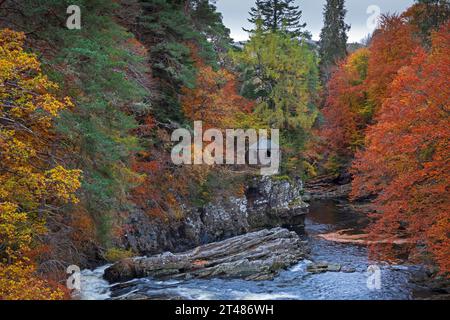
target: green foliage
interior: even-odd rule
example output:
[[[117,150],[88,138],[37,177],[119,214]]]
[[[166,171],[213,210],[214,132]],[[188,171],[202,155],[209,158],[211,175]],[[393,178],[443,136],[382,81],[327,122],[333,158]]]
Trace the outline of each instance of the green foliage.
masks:
[[[194,29],[198,32],[206,36],[213,45],[214,51],[219,55],[219,59],[223,58],[227,53],[230,48],[230,44],[232,40],[230,37],[230,30],[223,25],[221,13],[217,12],[216,6],[209,0],[191,0],[191,17]]]
[[[178,99],[182,87],[194,88],[197,72],[194,62],[191,58],[191,53],[187,43],[195,43],[199,51],[199,56],[208,64],[214,67],[218,67],[218,58],[217,51],[226,52],[230,43],[229,32],[223,25],[221,15],[216,12],[216,7],[205,0],[189,1],[188,5],[182,1],[150,0],[142,0],[143,14],[137,19],[140,38],[150,49],[150,59],[152,63],[153,75],[160,80],[158,106],[155,110],[155,115],[160,121],[174,120],[182,123],[184,119]]]
[[[232,56],[242,71],[243,77],[243,92],[247,98],[256,99],[257,103],[255,111],[257,118],[262,119],[269,127],[281,129],[283,153],[283,167],[288,171],[296,171],[301,170],[301,158],[298,153],[303,147],[305,141],[318,115],[316,103],[318,99],[318,92],[320,88],[316,55],[306,43],[297,40],[282,32],[264,32],[261,25],[258,25],[242,52],[234,52]]]
[[[447,0],[416,0],[417,4],[411,7],[407,12],[407,17],[408,15],[412,24],[417,26],[422,40],[427,47],[431,47],[431,32],[439,30],[439,27],[444,23],[450,19],[450,2]]]
[[[317,114],[317,109],[315,104],[319,87],[317,64],[317,58],[307,45],[278,32],[264,34],[261,29],[257,29],[242,52],[237,52],[233,54],[235,61],[239,63],[245,77],[243,91],[247,93],[248,97],[260,100],[255,111],[267,122],[269,127],[308,131],[315,121]]]
[[[336,63],[347,55],[347,33],[350,29],[350,26],[346,24],[344,20],[347,11],[344,7],[344,0],[327,0],[324,12],[324,24],[320,36],[320,48],[319,52],[320,56],[320,69],[323,77],[327,79],[332,68]]]
[[[24,31],[40,30],[38,38],[33,39],[34,33],[30,35],[31,40],[45,48],[51,48],[52,53],[44,55],[45,68],[52,70],[54,79],[59,81],[63,90],[74,98],[75,109],[63,112],[56,124],[59,131],[65,140],[68,153],[65,161],[82,170],[84,175],[81,202],[91,214],[99,226],[99,232],[106,242],[108,237],[108,226],[113,214],[127,205],[127,192],[135,185],[139,177],[129,169],[129,161],[132,154],[139,149],[139,141],[131,132],[138,126],[132,111],[135,104],[142,103],[147,93],[130,74],[130,70],[144,70],[142,58],[133,53],[129,44],[132,35],[114,21],[114,11],[118,6],[113,2],[97,0],[80,0],[75,3],[81,7],[82,17],[81,30],[70,30],[60,25],[66,19],[66,9],[73,1],[38,1],[24,0],[17,9],[24,15]],[[41,39],[46,39],[41,45]]]
[[[301,23],[302,11],[298,9],[300,7],[293,4],[294,0],[257,0],[254,7],[251,8],[250,14],[250,18],[248,21],[256,25],[260,19],[263,30],[272,32],[281,31],[285,32],[293,37],[311,38],[311,34],[309,32],[302,30],[306,27],[306,23]]]

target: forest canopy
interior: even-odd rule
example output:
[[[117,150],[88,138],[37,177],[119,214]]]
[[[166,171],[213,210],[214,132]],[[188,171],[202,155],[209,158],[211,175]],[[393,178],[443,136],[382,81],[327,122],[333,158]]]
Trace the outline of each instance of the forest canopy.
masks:
[[[136,228],[135,212],[142,213],[151,223],[172,225],[178,231],[179,221],[188,220],[188,208],[201,208],[216,198],[244,196],[247,185],[257,170],[249,166],[237,169],[233,166],[177,166],[171,160],[171,133],[180,127],[192,131],[194,121],[203,121],[204,128],[280,129],[281,173],[273,179],[312,179],[325,176],[348,176],[351,181],[350,201],[366,201],[369,209],[367,234],[375,241],[395,236],[413,243],[405,248],[412,260],[437,267],[439,275],[449,278],[450,270],[450,175],[450,105],[450,3],[440,0],[419,0],[403,13],[383,15],[370,39],[355,50],[348,43],[345,0],[328,0],[324,10],[324,24],[319,41],[313,41],[303,18],[302,6],[291,0],[258,1],[248,14],[252,27],[244,43],[234,43],[213,0],[76,0],[82,14],[80,30],[66,27],[68,0],[0,1],[0,299],[69,299],[71,294],[65,286],[67,265],[89,267],[141,254],[122,244],[128,233]],[[389,260],[397,249],[394,244],[372,247],[372,257]]]

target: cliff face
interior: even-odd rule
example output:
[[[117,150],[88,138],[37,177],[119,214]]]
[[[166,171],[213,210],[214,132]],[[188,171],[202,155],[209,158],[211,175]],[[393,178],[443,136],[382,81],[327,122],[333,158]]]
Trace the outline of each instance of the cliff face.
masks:
[[[303,183],[300,179],[290,180],[275,180],[268,177],[258,179],[254,179],[249,185],[246,192],[247,207],[248,213],[248,222],[253,230],[276,227],[285,227],[296,231],[302,234],[304,227],[305,214],[308,210],[308,204],[304,201],[303,192],[304,194]]]
[[[304,221],[308,206],[302,199],[303,187],[302,181],[278,180],[268,177],[254,178],[248,186],[244,197],[240,198],[231,197],[218,199],[202,207],[185,209],[184,218],[178,221],[165,222],[153,219],[142,212],[137,211],[131,214],[127,222],[130,227],[122,239],[122,246],[131,249],[137,253],[148,255],[159,253],[164,251],[179,252],[204,244],[222,240],[249,232],[268,228],[285,227],[302,233]]]

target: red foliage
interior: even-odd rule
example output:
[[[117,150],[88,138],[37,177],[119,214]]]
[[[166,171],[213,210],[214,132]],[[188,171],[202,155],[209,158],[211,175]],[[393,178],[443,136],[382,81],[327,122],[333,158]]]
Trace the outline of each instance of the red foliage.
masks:
[[[449,185],[450,177],[450,150],[449,146],[450,136],[449,115],[450,89],[447,82],[450,77],[450,24],[446,24],[439,33],[433,35],[432,51],[428,53],[421,49],[416,50],[410,64],[400,70],[390,86],[387,96],[376,119],[378,123],[368,128],[366,150],[358,153],[353,168],[354,179],[352,196],[356,197],[371,194],[376,196],[374,204],[378,214],[374,214],[375,222],[370,228],[371,236],[375,238],[382,234],[399,234],[412,239],[419,245],[425,245],[425,250],[420,251],[418,246],[413,248],[414,253],[431,253],[433,259],[439,265],[442,272],[450,272],[450,219],[449,215],[450,209]]]
[[[407,23],[406,17],[393,15],[394,16],[383,16],[380,24],[380,28],[375,31],[370,47],[370,55],[367,82],[369,93],[369,97],[375,110],[379,110],[386,95],[387,89],[401,67],[409,65],[414,54],[416,48],[420,46],[420,40],[414,37],[415,31],[417,31],[413,25]]]
[[[325,107],[322,111],[325,121],[324,125],[320,133],[320,137],[324,138],[327,143],[327,147],[332,153],[341,157],[346,158],[353,156],[356,149],[362,144],[363,136],[363,130],[366,125],[366,91],[364,82],[367,71],[367,62],[369,55],[368,49],[360,49],[347,58],[346,60],[339,64],[332,76],[328,85],[328,94]]]

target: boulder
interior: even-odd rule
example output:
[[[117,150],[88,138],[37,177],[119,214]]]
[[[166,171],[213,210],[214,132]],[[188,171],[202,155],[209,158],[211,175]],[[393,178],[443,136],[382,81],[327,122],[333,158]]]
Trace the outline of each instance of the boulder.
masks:
[[[176,254],[168,252],[149,257],[140,257],[125,259],[114,264],[105,270],[104,278],[110,282],[127,281],[134,278],[150,277],[158,279],[222,278],[241,278],[247,280],[265,280],[272,279],[282,270],[296,263],[307,255],[308,249],[305,242],[301,240],[297,234],[282,228],[275,228],[270,230],[265,229],[260,231],[249,233],[222,241],[203,245],[187,252]]]

